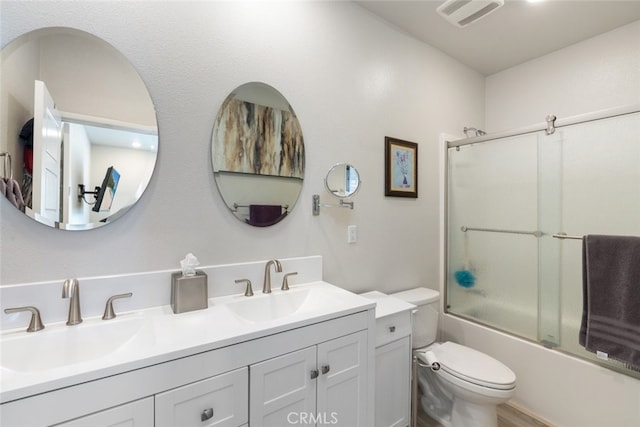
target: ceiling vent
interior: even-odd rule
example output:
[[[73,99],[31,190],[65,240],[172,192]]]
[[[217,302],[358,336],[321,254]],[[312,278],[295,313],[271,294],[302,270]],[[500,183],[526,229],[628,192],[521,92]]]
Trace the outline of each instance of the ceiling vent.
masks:
[[[504,0],[448,0],[437,8],[437,12],[441,15],[448,21],[457,26],[462,28],[480,19],[500,7],[504,5]]]

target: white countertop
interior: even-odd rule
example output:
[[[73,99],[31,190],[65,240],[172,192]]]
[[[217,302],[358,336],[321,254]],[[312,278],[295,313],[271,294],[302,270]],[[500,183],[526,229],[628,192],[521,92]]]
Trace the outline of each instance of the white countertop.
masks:
[[[268,304],[268,299],[284,291],[274,290],[272,294],[257,293],[252,297],[246,297],[241,294],[208,299],[210,304],[207,309],[178,314],[173,313],[170,306],[166,305],[127,313],[119,313],[116,319],[104,321],[98,317],[86,318],[82,324],[69,327],[62,322],[47,325],[44,330],[28,334],[24,329],[3,331],[0,335],[0,346],[7,350],[14,340],[41,340],[45,342],[55,342],[54,334],[81,332],[81,328],[99,328],[107,322],[117,322],[137,328],[130,339],[116,350],[103,356],[89,360],[37,370],[23,370],[9,369],[3,366],[0,371],[0,404],[36,394],[137,369],[285,331],[374,308],[373,301],[322,281],[318,281],[292,286],[290,292],[314,289],[299,309],[284,317],[256,322],[247,320],[237,315],[228,308],[227,304],[249,298],[257,302],[262,299]],[[23,357],[45,358],[56,354],[56,348],[42,348],[35,354],[28,354]]]
[[[405,311],[416,309],[416,306],[400,299],[383,293],[378,291],[370,291],[359,295],[376,302],[375,315],[377,319]]]

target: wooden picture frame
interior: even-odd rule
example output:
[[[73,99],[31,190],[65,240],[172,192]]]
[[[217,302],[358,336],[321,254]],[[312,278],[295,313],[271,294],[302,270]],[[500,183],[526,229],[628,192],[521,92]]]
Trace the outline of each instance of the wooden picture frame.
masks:
[[[418,144],[391,137],[385,137],[385,196],[405,197],[414,198],[418,198]]]

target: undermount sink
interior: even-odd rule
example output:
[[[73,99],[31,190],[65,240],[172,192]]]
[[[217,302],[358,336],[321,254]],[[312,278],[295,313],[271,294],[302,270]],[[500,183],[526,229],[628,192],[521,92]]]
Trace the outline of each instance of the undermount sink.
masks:
[[[79,325],[71,326],[60,324],[48,326],[42,331],[31,333],[21,332],[13,336],[8,336],[2,340],[2,351],[0,357],[0,364],[3,368],[19,372],[27,372],[40,371],[96,360],[116,351],[128,342],[139,332],[143,325],[143,317],[130,317],[105,321],[97,319],[89,319]]]
[[[305,288],[300,288],[284,291],[250,297],[243,297],[242,299],[226,303],[225,306],[236,315],[242,319],[251,322],[257,322],[273,320],[283,318],[298,312],[303,309],[311,309],[313,305],[310,297],[313,293],[311,289]]]

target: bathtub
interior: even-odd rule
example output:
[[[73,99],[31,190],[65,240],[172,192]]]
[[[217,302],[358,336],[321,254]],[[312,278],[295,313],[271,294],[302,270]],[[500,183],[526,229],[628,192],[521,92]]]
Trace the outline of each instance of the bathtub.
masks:
[[[595,354],[585,350],[579,343],[578,339],[581,322],[581,312],[573,316],[563,315],[560,327],[556,326],[560,319],[556,320],[552,317],[548,317],[547,323],[551,329],[547,335],[538,336],[538,317],[534,307],[516,307],[483,298],[467,304],[463,307],[456,310],[450,309],[450,313],[461,318],[509,333],[521,338],[527,339],[543,345],[547,347],[551,347],[573,356],[600,364],[605,367],[611,368],[640,379],[640,371],[634,368],[613,360],[604,361],[597,358]]]
[[[517,379],[516,393],[511,402],[545,420],[550,424],[565,427],[627,427],[640,425],[640,380],[557,350],[544,347],[538,343],[487,327],[456,315],[442,314],[440,320],[440,339],[444,341],[451,340],[489,354],[507,365],[516,373]],[[504,307],[484,305],[473,307],[479,313],[503,315]],[[520,312],[519,319],[529,319]],[[523,320],[526,324],[531,320]]]
[[[461,306],[450,310],[453,314],[466,319],[472,322],[480,323],[515,335],[524,338],[530,339],[535,341],[537,338],[538,321],[537,323],[537,313],[532,310],[536,307],[516,307],[490,300],[483,297],[468,302]]]

